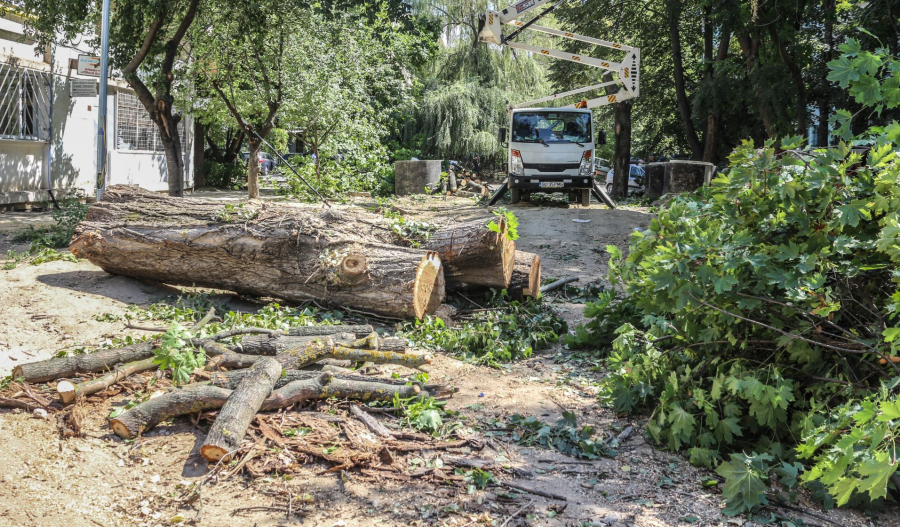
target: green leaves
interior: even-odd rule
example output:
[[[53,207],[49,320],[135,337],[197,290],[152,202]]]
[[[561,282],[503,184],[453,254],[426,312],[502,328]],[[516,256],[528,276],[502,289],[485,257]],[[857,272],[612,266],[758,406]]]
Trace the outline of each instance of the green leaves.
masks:
[[[518,239],[519,237],[517,230],[519,224],[518,219],[512,211],[502,209],[494,212],[494,214],[504,220],[506,227],[505,235],[509,240],[514,241]],[[501,227],[496,221],[492,220],[486,225],[491,232],[501,233]]]
[[[726,498],[726,507],[723,511],[724,515],[733,516],[750,511],[757,507],[768,503],[765,494],[767,487],[767,482],[765,474],[768,469],[768,464],[773,458],[766,454],[757,454],[755,452],[750,455],[743,454],[731,454],[729,462],[724,462],[716,469],[716,473],[726,479],[725,483],[722,489],[723,494]]]
[[[202,348],[195,350],[188,345],[188,340],[192,338],[191,332],[174,322],[161,337],[159,347],[153,349],[154,358],[153,362],[159,365],[160,369],[164,370],[169,369],[172,373],[173,383],[179,385],[189,382],[194,370],[204,365],[206,359],[205,352]]]

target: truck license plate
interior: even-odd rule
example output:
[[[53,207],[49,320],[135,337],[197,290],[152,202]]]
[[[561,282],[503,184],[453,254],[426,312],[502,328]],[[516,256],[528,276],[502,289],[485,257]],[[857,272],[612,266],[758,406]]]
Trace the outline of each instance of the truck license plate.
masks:
[[[540,187],[543,188],[562,188],[565,184],[561,181],[543,181],[541,182],[540,183]]]

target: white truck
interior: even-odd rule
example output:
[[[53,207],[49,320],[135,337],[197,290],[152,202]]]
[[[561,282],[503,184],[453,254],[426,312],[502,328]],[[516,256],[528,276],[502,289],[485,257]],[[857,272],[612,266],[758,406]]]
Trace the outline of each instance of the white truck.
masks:
[[[606,132],[593,129],[592,108],[639,97],[640,49],[534,24],[566,0],[523,0],[498,11],[488,10],[481,18],[479,41],[552,57],[598,68],[611,74],[612,80],[509,106],[509,128],[500,128],[500,143],[508,142],[508,180],[492,199],[492,204],[509,189],[512,203],[534,192],[565,192],[584,206],[589,206],[592,190],[601,199],[608,200],[604,189],[594,181],[593,170],[596,148],[606,143]],[[525,29],[622,51],[626,56],[618,62],[525,44],[514,41]],[[557,99],[594,91],[614,85],[620,87],[617,92],[561,107],[532,107]],[[526,22],[520,20],[544,4],[551,5]],[[503,24],[517,28],[505,36],[502,31]]]

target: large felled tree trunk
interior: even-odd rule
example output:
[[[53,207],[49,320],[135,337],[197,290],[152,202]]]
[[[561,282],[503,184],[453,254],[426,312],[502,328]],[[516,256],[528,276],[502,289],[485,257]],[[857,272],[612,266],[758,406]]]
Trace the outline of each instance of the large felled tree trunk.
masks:
[[[498,217],[496,221],[499,231],[493,231],[487,228],[488,221],[483,219],[450,225],[435,232],[425,247],[437,252],[444,266],[444,276],[448,289],[452,290],[478,286],[504,288],[509,284],[515,264],[515,242],[508,238],[506,221]]]
[[[276,297],[294,301],[312,300],[338,307],[345,307],[398,318],[421,317],[436,310],[444,296],[441,262],[435,253],[419,249],[400,247],[377,241],[371,230],[381,228],[379,216],[330,210],[322,211],[255,203],[235,205],[197,199],[174,199],[133,187],[113,185],[104,194],[103,199],[90,207],[86,220],[79,225],[71,245],[72,253],[89,260],[109,273],[166,283],[212,287],[250,295]]]

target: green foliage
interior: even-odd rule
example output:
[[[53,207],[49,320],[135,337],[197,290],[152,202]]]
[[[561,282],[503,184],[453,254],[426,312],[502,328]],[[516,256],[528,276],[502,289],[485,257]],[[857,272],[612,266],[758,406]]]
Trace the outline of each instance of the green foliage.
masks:
[[[238,222],[248,221],[256,218],[259,214],[259,209],[241,203],[236,206],[232,204],[226,204],[216,213],[215,218],[218,221],[223,222],[240,221]]]
[[[895,124],[873,129],[865,139],[873,146],[864,159],[844,142],[829,150],[800,151],[800,141],[792,138],[757,149],[747,141],[730,156],[730,169],[695,195],[678,197],[643,231],[633,232],[628,256],[610,246],[610,280],[626,293],[618,304],[610,295],[588,306],[593,322],[577,331],[570,341],[608,347],[611,325],[600,319],[625,322],[616,330],[601,397],[619,412],[650,411],[649,434],[657,443],[688,453],[693,464],[715,468],[726,480],[723,490],[731,515],[765,504],[765,490],[775,477],[784,485],[801,483],[822,498],[833,498],[838,505],[879,502],[887,496],[898,467],[896,445],[900,432],[897,368],[892,358],[898,355],[900,284],[900,160],[890,134]],[[900,90],[892,91],[892,70],[875,67],[894,60],[885,56],[854,62],[861,52],[845,45],[842,64],[856,73],[835,69],[854,93],[864,75],[879,75],[880,88],[864,94],[866,104],[890,107],[900,102]]]
[[[391,229],[399,238],[399,240],[402,244],[414,247],[418,247],[429,239],[433,233],[437,230],[438,226],[434,224],[426,222],[413,220],[402,215],[389,207],[383,207],[383,213],[388,222]]]
[[[53,226],[36,228],[31,226],[25,231],[18,234],[13,238],[13,242],[32,242],[28,254],[34,254],[44,249],[52,249],[68,247],[77,226],[86,217],[88,206],[79,199],[72,197],[67,197],[57,201],[61,208],[51,208],[51,215],[55,223]]]
[[[456,468],[455,473],[462,476],[467,484],[467,490],[468,494],[474,494],[476,490],[485,490],[489,484],[499,484],[499,481],[495,477],[492,472],[477,468],[469,470],[457,469]]]
[[[194,335],[188,330],[175,323],[162,335],[159,347],[153,349],[154,361],[162,370],[171,370],[173,383],[179,385],[189,382],[194,370],[205,365],[205,352],[201,349],[195,350],[190,346],[189,341]]]
[[[576,415],[571,412],[563,412],[562,417],[555,425],[548,425],[533,416],[524,417],[518,414],[511,415],[508,422],[510,426],[514,428],[512,439],[519,444],[525,446],[538,446],[555,449],[564,454],[579,458],[590,459],[597,459],[602,456],[615,456],[616,452],[602,443],[593,439],[597,431],[591,426],[578,427]]]
[[[507,229],[505,235],[509,240],[514,241],[518,239],[519,237],[517,229],[519,224],[518,219],[512,211],[501,209],[493,212],[494,214],[505,221]],[[493,220],[488,223],[487,228],[493,232],[501,233],[501,226],[495,221]]]
[[[206,161],[203,166],[205,182],[206,186],[224,189],[232,189],[236,182],[243,180],[246,176],[246,166],[243,164],[225,163],[221,163],[210,161]]]
[[[557,316],[550,305],[539,300],[529,299],[523,303],[515,302],[497,304],[496,309],[473,314],[472,320],[460,327],[449,327],[439,318],[428,316],[422,321],[404,323],[400,332],[415,345],[429,349],[440,349],[461,358],[484,364],[494,365],[530,357],[534,350],[544,349],[557,342],[560,335],[567,330],[567,323]]]
[[[459,423],[445,423],[444,418],[454,415],[444,408],[446,402],[437,400],[429,396],[422,395],[405,399],[401,398],[395,393],[392,407],[402,409],[400,424],[420,431],[424,431],[436,436],[443,436],[458,428]]]

